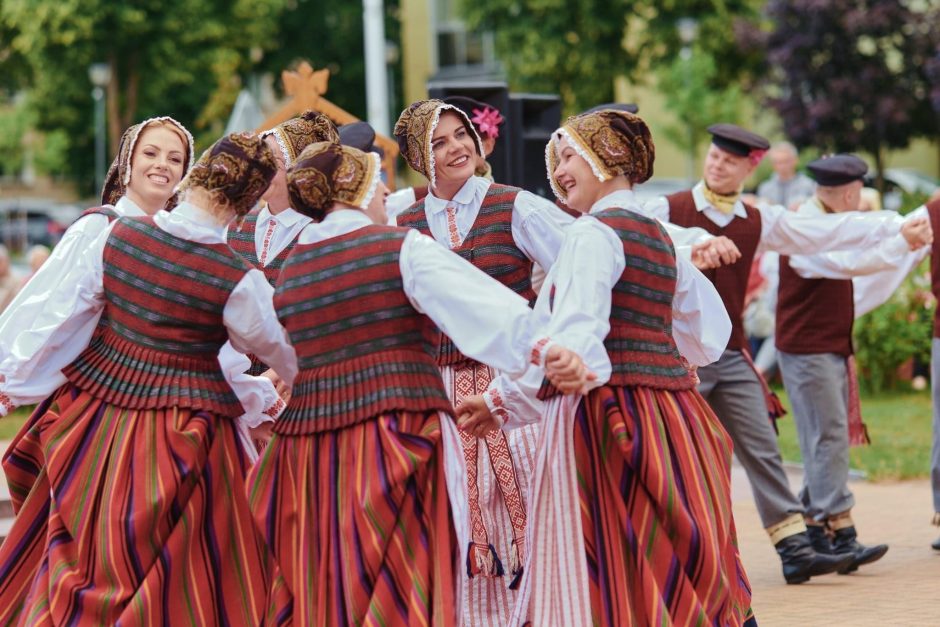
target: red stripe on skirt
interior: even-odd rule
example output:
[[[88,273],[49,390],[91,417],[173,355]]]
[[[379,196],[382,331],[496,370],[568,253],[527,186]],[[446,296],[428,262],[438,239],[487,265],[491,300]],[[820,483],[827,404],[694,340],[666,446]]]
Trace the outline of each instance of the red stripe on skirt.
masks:
[[[275,434],[249,478],[249,498],[256,520],[274,554],[277,570],[265,623],[305,625],[451,625],[455,624],[454,575],[456,547],[444,476],[439,413],[389,413],[343,429],[299,436]]]
[[[590,393],[577,408],[574,425],[574,450],[580,485],[580,499],[594,624],[615,626],[626,625],[704,624],[737,625],[744,621],[750,607],[750,590],[737,550],[730,496],[731,440],[697,390],[672,392],[644,387],[614,388],[604,386]]]
[[[160,623],[259,625],[269,586],[262,542],[253,526],[244,489],[246,462],[231,421],[208,413],[185,410],[121,410],[83,393],[58,397],[38,424],[45,465],[0,551],[0,623],[17,620],[25,623],[154,625]],[[47,479],[55,498],[37,486]],[[17,577],[4,576],[15,568]],[[33,581],[27,589],[22,581]]]

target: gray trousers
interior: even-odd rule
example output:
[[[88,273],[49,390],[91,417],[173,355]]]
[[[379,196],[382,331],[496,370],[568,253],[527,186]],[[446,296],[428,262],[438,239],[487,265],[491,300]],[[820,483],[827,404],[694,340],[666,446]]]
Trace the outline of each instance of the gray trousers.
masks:
[[[732,438],[735,454],[746,471],[759,515],[765,528],[775,525],[795,513],[803,513],[803,507],[791,491],[783,466],[776,435],[768,417],[763,391],[756,374],[746,362],[740,351],[726,350],[716,363],[697,369],[700,382],[699,390]]]
[[[933,433],[931,463],[931,480],[934,509],[935,513],[940,513],[940,339],[933,337],[931,355],[931,378],[933,409]]]
[[[807,515],[822,523],[832,515],[849,510],[855,505],[854,497],[848,487],[849,455],[848,420],[848,387],[846,357],[831,353],[809,354],[792,354],[778,351],[778,359],[785,387],[791,403],[804,465],[804,483],[799,495]]]

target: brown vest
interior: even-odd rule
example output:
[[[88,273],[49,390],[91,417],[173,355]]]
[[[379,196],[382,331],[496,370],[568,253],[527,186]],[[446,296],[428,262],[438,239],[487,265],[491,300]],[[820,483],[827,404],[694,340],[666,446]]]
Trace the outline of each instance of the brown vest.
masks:
[[[931,251],[931,274],[932,292],[935,297],[940,298],[940,236],[935,236]],[[940,199],[927,203],[926,206],[932,229],[934,229],[935,234],[940,233]],[[935,316],[933,337],[940,338],[940,307],[938,307]]]
[[[789,257],[783,255],[780,260],[775,342],[778,349],[786,353],[801,354],[833,353],[847,357],[852,354],[852,331],[854,316],[853,284],[851,279],[805,279],[789,266]]]
[[[732,240],[740,251],[741,257],[735,263],[710,270],[703,271],[704,275],[714,284],[725,306],[732,324],[732,330],[727,349],[740,351],[747,347],[747,340],[743,325],[744,302],[751,266],[761,235],[761,215],[757,209],[745,204],[747,218],[735,217],[726,227],[720,227],[696,209],[692,192],[685,191],[667,196],[670,210],[670,223],[685,227],[699,227],[716,236],[725,236]]]

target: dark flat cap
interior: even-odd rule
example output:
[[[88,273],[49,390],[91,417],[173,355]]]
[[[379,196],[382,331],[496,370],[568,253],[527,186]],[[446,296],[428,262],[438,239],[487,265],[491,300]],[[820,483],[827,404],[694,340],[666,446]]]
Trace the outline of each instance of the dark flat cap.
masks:
[[[748,156],[753,151],[765,151],[769,149],[770,145],[767,139],[755,133],[746,130],[734,124],[721,123],[709,126],[707,130],[712,136],[712,143],[724,151],[740,156]]]
[[[858,180],[862,180],[869,168],[863,159],[851,154],[837,154],[817,159],[806,165],[811,176],[820,186],[833,187],[843,185]]]
[[[605,103],[591,108],[583,112],[585,114],[593,113],[604,110],[611,110],[622,111],[634,114],[638,114],[638,105],[631,103]]]
[[[338,130],[341,144],[356,148],[364,152],[368,152],[372,150],[375,138],[375,131],[369,124],[363,121],[359,121],[341,126]]]

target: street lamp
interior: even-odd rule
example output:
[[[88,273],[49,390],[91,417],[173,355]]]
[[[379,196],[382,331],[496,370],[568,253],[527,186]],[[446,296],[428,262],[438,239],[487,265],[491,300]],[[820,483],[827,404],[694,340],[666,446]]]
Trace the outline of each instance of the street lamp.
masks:
[[[698,22],[695,18],[683,17],[678,20],[676,24],[679,38],[682,45],[680,52],[680,58],[684,61],[687,89],[692,79],[692,45],[697,37],[698,29]],[[690,182],[696,179],[695,163],[695,131],[691,117],[687,120],[688,128],[689,150],[687,170],[687,176]]]
[[[107,63],[94,63],[89,66],[88,75],[93,86],[92,97],[95,102],[95,181],[97,190],[101,190],[104,183],[106,155],[105,150],[106,131],[105,126],[105,89],[111,81],[111,66]]]

